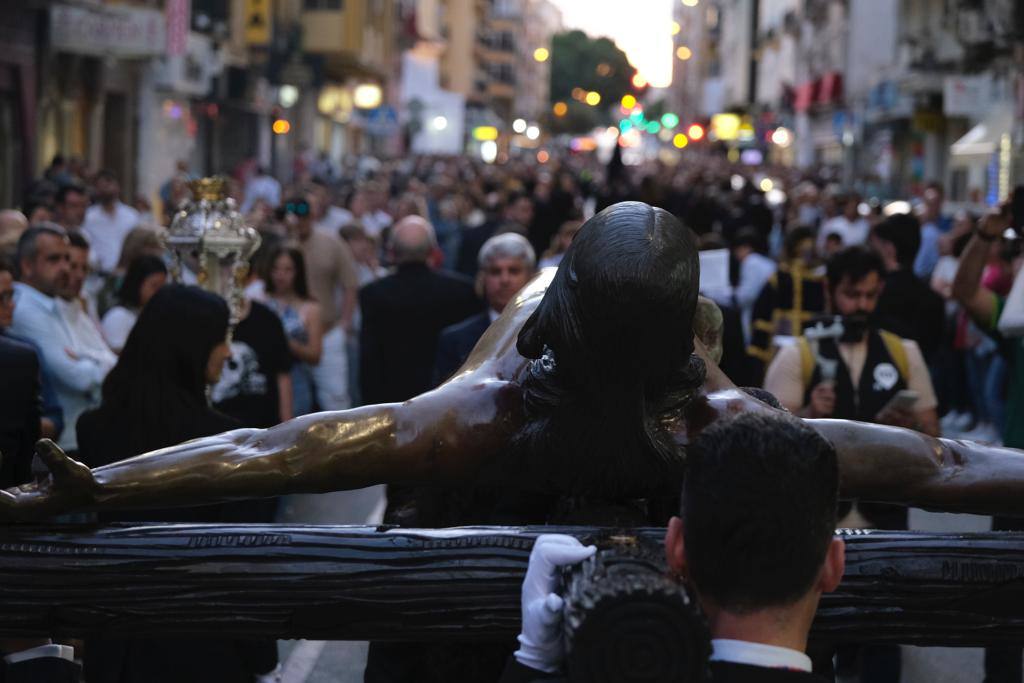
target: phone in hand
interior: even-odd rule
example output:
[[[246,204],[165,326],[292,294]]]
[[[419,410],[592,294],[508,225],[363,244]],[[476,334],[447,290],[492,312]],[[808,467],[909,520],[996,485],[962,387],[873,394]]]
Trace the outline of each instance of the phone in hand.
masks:
[[[919,399],[919,395],[916,391],[904,389],[897,392],[886,405],[882,412],[893,410],[903,412],[911,412],[915,407]]]

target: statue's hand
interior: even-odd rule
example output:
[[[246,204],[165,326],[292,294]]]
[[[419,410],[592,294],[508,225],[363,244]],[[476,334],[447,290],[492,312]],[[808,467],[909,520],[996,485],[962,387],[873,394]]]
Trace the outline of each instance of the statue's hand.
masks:
[[[99,486],[87,466],[70,458],[50,439],[42,439],[36,443],[36,452],[50,472],[48,476],[35,482],[0,491],[0,519],[35,519],[68,511],[90,505],[96,501]]]

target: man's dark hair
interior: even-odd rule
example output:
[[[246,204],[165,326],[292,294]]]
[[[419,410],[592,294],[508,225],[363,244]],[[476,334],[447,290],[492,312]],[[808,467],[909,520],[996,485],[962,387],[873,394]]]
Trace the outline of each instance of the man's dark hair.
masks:
[[[689,447],[681,507],[688,571],[699,593],[728,611],[740,613],[791,604],[807,593],[813,586],[826,557],[836,523],[838,472],[835,450],[829,442],[801,420],[782,412],[772,413],[747,412],[719,421],[705,429]]]
[[[108,168],[104,168],[97,172],[95,176],[94,181],[104,180],[113,181],[118,181],[117,174],[113,170]]]
[[[90,244],[86,238],[78,231],[68,231],[67,236],[71,247],[87,250],[90,248]]]
[[[742,246],[746,246],[757,252],[763,253],[767,249],[764,240],[758,230],[751,226],[747,226],[738,231],[732,241],[731,246],[734,248]]]
[[[55,202],[57,205],[61,205],[65,203],[69,194],[76,193],[86,196],[88,195],[86,189],[80,185],[72,183],[63,185],[57,190],[55,197]]]
[[[0,272],[7,272],[14,276],[15,272],[13,267],[11,263],[7,259],[0,255]]]
[[[864,246],[857,245],[845,248],[833,255],[828,261],[826,267],[826,275],[830,292],[834,292],[844,278],[848,278],[852,282],[858,282],[866,277],[872,272],[877,272],[881,277],[885,272],[884,265],[879,255],[873,250]]]
[[[809,239],[814,240],[814,231],[809,227],[803,226],[799,226],[789,231],[785,238],[783,249],[786,258],[796,258],[798,255],[796,251],[801,242]]]
[[[555,491],[612,496],[652,496],[658,489],[671,494],[668,484],[681,478],[685,464],[682,450],[663,427],[666,420],[678,415],[702,385],[707,369],[693,351],[694,322],[699,284],[699,262],[695,236],[668,212],[640,202],[621,202],[602,211],[581,226],[544,296],[517,336],[517,351],[533,360],[522,383],[526,422],[513,439],[513,455]]]
[[[919,250],[921,241],[921,230],[919,220],[911,214],[902,213],[889,216],[873,228],[873,235],[878,239],[893,244],[896,250],[896,259],[900,266],[906,268],[911,268]]]
[[[21,278],[21,262],[34,260],[38,252],[38,238],[43,235],[49,235],[64,239],[68,238],[67,232],[59,225],[49,222],[35,224],[23,232],[17,243],[15,259],[16,276]]]

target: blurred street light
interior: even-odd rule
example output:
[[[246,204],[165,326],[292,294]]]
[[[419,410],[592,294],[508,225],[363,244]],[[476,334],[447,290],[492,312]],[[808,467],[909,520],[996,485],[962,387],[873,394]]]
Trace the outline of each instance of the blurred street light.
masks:
[[[647,80],[641,75],[638,73],[633,76],[632,81],[632,85],[637,88],[645,88],[648,84]]]
[[[526,137],[531,140],[537,140],[540,135],[540,130],[538,126],[534,125],[531,125],[526,128]]]
[[[285,108],[290,108],[296,103],[299,97],[299,91],[297,87],[289,84],[281,85],[278,92],[278,100],[281,106]]]
[[[562,117],[566,115],[568,108],[565,102],[556,102],[553,106],[553,112],[556,117]]]
[[[699,0],[681,0],[683,5],[690,7],[694,7],[698,5],[699,4]]]
[[[493,126],[478,126],[473,129],[472,133],[474,138],[479,141],[492,141],[497,139],[499,135],[499,132],[497,128]]]
[[[512,127],[514,132],[521,134],[525,132],[527,128],[527,123],[523,118],[518,118],[513,121]]]
[[[676,55],[679,59],[684,61],[689,60],[692,56],[692,51],[689,47],[685,46],[680,46],[676,51]]]
[[[497,156],[498,150],[497,144],[494,140],[483,141],[480,147],[481,158],[484,162],[489,164],[494,162]]]
[[[688,139],[686,135],[682,133],[677,133],[673,138],[673,144],[676,148],[681,149],[686,147],[688,143]]]
[[[679,34],[681,30],[681,25],[677,21],[673,21],[671,27],[671,34],[674,36]]]
[[[590,106],[594,106],[598,105],[601,101],[601,97],[599,93],[595,91],[591,91],[586,94],[585,99],[586,104]]]
[[[697,141],[701,140],[704,136],[705,132],[703,127],[699,124],[694,123],[688,128],[687,133],[688,137],[692,140]]]
[[[357,85],[353,92],[353,101],[356,107],[363,109],[375,109],[382,103],[382,90],[379,85],[368,83]]]
[[[439,115],[434,117],[432,121],[433,128],[438,131],[444,131],[448,126],[448,119],[444,116]]]
[[[621,105],[624,109],[628,110],[632,110],[636,106],[637,102],[636,97],[630,94],[627,94],[622,97],[621,101]]]
[[[282,119],[276,119],[272,125],[272,130],[274,134],[281,135],[287,134],[290,130],[290,124],[288,120]]]
[[[667,112],[661,116],[661,123],[664,127],[669,129],[674,128],[679,124],[679,117],[673,112]]]
[[[549,153],[545,150],[538,151],[536,156],[539,163],[543,164],[547,162],[550,157]]]
[[[534,50],[533,55],[534,60],[538,62],[544,62],[549,59],[550,53],[548,49],[543,47],[539,47]]]

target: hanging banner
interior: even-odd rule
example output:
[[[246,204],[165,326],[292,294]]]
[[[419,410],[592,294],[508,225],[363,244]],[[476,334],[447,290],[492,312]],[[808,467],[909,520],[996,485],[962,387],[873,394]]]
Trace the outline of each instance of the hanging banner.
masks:
[[[250,46],[268,46],[271,39],[272,20],[271,15],[271,0],[244,0],[244,35],[246,44]]]

